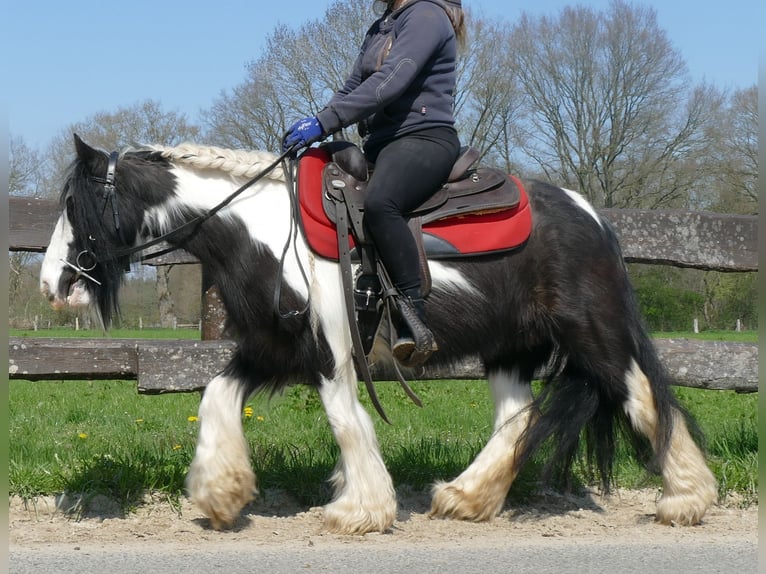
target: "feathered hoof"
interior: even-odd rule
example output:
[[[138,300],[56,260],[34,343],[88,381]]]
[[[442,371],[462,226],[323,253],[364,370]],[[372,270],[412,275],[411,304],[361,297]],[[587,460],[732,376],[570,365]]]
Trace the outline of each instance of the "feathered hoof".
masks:
[[[699,524],[702,520],[708,509],[714,504],[717,499],[717,494],[714,488],[708,490],[701,495],[680,494],[672,495],[663,495],[657,503],[656,521],[662,524],[669,525],[691,526]]]
[[[323,514],[324,529],[330,533],[349,535],[361,535],[372,532],[385,532],[391,529],[396,517],[397,506],[395,500],[381,504],[376,507],[365,506],[340,499],[325,506]]]
[[[203,477],[202,473],[190,471],[187,480],[187,488],[191,500],[211,522],[211,526],[216,530],[224,530],[232,527],[239,516],[242,508],[253,500],[258,493],[255,483],[255,475],[251,469],[246,468],[236,471],[232,470],[225,475],[214,478],[208,477]]]
[[[435,484],[432,490],[432,502],[429,516],[433,518],[449,518],[469,521],[480,522],[492,520],[500,511],[504,502],[505,492],[502,492],[500,496],[493,496],[488,490],[478,495],[469,491],[454,481],[450,483],[442,482]]]

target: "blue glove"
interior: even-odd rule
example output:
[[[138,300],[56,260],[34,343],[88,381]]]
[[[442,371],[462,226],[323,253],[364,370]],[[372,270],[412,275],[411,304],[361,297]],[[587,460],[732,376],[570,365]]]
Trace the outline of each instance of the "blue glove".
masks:
[[[323,139],[323,129],[316,117],[306,117],[293,124],[288,130],[284,136],[282,146],[284,152],[296,144],[300,148],[307,147],[319,140]]]

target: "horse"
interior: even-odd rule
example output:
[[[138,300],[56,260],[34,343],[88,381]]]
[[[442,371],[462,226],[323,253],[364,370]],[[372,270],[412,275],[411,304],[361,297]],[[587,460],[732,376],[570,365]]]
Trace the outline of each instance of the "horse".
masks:
[[[41,268],[40,289],[54,307],[90,307],[107,327],[119,309],[119,286],[138,248],[160,237],[196,256],[218,291],[228,314],[227,334],[237,345],[229,364],[206,385],[199,407],[199,435],[185,485],[189,496],[216,529],[228,529],[258,492],[240,417],[246,399],[256,392],[278,392],[290,384],[308,384],[317,390],[340,453],[331,477],[333,496],[323,509],[323,526],[332,533],[355,534],[391,530],[397,515],[396,493],[379,448],[371,416],[361,404],[338,262],[313,253],[296,218],[295,199],[285,181],[291,179],[291,169],[270,152],[224,149],[191,144],[175,146],[149,145],[109,153],[91,147],[74,135],[76,154],[61,191],[61,211]],[[455,478],[432,485],[431,516],[485,522],[500,514],[514,478],[544,443],[553,445],[546,473],[569,471],[583,444],[605,490],[609,488],[616,441],[627,440],[638,460],[662,477],[662,494],[656,505],[656,520],[662,524],[697,525],[717,498],[717,484],[706,462],[694,423],[672,394],[671,383],[644,326],[613,227],[579,194],[540,180],[523,180],[532,217],[529,237],[519,247],[495,253],[428,261],[432,282],[426,316],[439,347],[427,365],[447,368],[473,356],[481,359],[494,403],[493,433],[475,459]],[[541,376],[544,384],[533,393],[531,382]],[[260,178],[242,192],[241,186],[257,174]]]

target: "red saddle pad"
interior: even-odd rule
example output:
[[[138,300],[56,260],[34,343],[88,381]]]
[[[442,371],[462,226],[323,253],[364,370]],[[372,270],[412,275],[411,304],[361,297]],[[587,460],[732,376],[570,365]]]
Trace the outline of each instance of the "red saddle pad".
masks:
[[[431,222],[423,226],[424,242],[428,256],[434,259],[473,256],[504,251],[517,247],[526,241],[531,231],[531,214],[527,195],[521,182],[515,176],[510,176],[519,189],[520,201],[514,208],[490,213],[461,215]],[[334,260],[338,259],[337,237],[335,227],[325,214],[322,201],[321,177],[323,168],[330,160],[329,153],[319,148],[310,148],[299,159],[297,182],[302,229],[310,247],[317,255]],[[355,244],[350,238],[350,248]]]

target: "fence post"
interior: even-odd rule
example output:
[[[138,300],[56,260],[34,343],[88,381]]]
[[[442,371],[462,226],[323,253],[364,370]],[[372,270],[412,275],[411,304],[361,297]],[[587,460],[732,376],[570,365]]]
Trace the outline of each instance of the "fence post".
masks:
[[[213,284],[211,280],[203,270],[202,277],[202,301],[201,340],[219,340],[224,338],[224,330],[226,319],[226,314],[217,285]]]
[[[699,326],[698,319],[696,318],[694,318],[693,323],[693,332],[695,333],[699,333]]]

